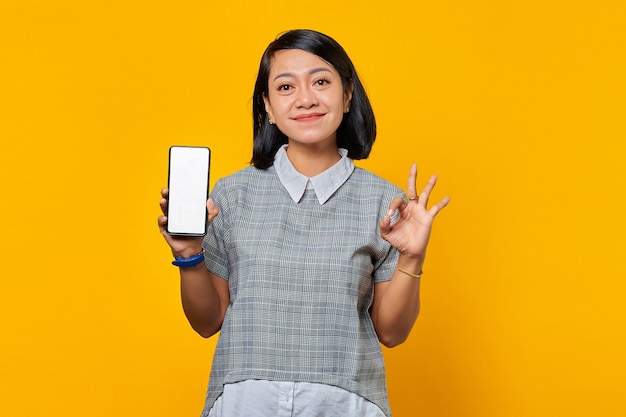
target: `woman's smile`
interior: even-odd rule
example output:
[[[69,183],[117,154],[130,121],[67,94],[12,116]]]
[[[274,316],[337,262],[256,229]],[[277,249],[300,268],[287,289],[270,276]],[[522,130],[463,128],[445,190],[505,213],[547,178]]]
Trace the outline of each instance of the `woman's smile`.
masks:
[[[307,122],[316,121],[322,118],[325,115],[322,113],[305,113],[307,114],[302,114],[295,117],[293,119],[299,122]]]

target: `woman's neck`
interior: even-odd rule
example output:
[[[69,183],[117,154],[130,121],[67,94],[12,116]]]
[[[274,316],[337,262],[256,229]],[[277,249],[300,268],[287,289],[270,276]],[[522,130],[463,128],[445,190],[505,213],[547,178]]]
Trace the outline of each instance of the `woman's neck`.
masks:
[[[341,158],[337,145],[326,147],[314,146],[295,143],[290,143],[287,148],[286,152],[290,161],[296,170],[303,175],[308,177],[312,177],[323,172],[337,163]]]

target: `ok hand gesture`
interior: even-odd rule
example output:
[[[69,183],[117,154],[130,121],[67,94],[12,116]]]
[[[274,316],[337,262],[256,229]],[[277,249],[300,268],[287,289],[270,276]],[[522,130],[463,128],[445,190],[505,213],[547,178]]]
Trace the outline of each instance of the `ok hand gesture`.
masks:
[[[380,228],[381,236],[386,240],[402,254],[423,261],[425,256],[434,218],[450,202],[450,197],[446,197],[429,209],[427,207],[429,198],[438,178],[433,175],[420,194],[417,194],[416,185],[417,165],[413,164],[410,169],[407,188],[408,203],[401,197],[397,197],[390,203],[388,213],[380,222]],[[391,217],[397,209],[399,214],[397,220],[392,224]]]

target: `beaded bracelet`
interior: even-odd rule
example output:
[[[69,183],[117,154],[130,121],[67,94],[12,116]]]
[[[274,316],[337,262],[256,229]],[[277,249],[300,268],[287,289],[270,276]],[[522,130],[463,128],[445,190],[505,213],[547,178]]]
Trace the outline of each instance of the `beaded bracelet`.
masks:
[[[204,250],[198,254],[188,258],[176,257],[172,264],[181,268],[193,267],[203,262],[204,260]]]

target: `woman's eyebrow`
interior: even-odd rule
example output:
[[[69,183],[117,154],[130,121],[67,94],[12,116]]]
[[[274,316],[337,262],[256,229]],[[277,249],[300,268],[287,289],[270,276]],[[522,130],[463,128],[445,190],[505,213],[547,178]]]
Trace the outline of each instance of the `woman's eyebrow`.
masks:
[[[318,68],[314,68],[309,71],[309,75],[312,75],[321,72],[330,72],[332,71],[328,68],[322,67],[316,67]],[[288,78],[295,77],[295,74],[291,72],[286,72],[277,75],[273,78],[273,82],[274,81],[280,78]]]

